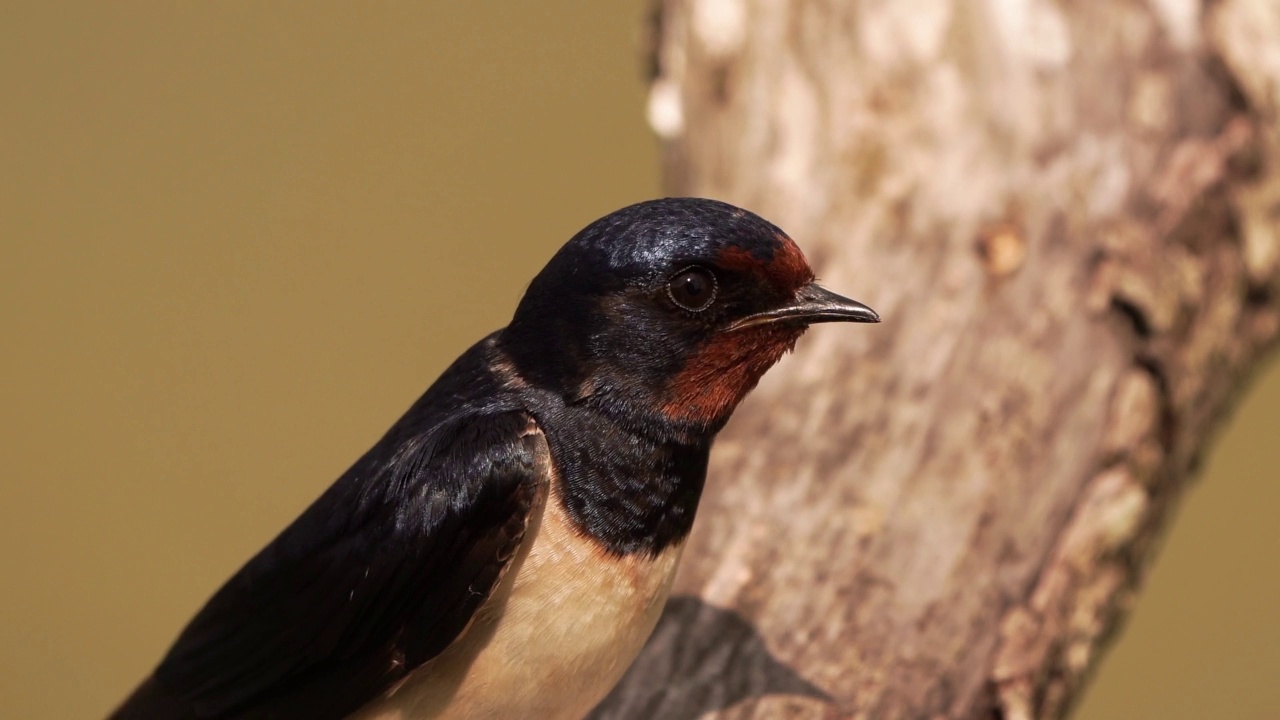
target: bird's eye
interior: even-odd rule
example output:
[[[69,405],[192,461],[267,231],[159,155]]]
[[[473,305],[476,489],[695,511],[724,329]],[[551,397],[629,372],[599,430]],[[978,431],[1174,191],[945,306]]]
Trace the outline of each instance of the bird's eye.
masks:
[[[684,309],[695,312],[705,310],[715,299],[717,288],[714,276],[706,270],[696,267],[683,270],[672,277],[667,286],[667,292],[672,301]]]

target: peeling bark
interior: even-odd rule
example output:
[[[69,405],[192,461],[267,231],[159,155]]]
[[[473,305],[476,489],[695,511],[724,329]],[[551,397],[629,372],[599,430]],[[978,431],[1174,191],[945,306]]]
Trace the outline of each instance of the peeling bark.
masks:
[[[690,597],[673,604],[641,659],[594,717],[715,717],[1034,718],[1064,715],[1136,590],[1164,523],[1216,428],[1280,327],[1280,9],[1265,0],[1065,2],[667,0],[661,7],[649,117],[664,143],[667,188],[674,194],[720,197],[760,212],[801,241],[826,285],[868,302],[885,320],[876,328],[817,329],[768,377],[722,437],[676,591]],[[726,612],[750,631],[716,635]]]

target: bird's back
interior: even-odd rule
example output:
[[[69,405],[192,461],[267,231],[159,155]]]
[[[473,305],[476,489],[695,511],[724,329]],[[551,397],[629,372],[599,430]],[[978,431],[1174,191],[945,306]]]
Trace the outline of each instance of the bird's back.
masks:
[[[184,630],[155,671],[111,717],[115,720],[343,718],[390,688],[449,646],[470,622],[521,547],[531,510],[542,505],[546,492],[547,443],[494,361],[492,335],[461,356],[378,442],[296,520],[225,583]]]

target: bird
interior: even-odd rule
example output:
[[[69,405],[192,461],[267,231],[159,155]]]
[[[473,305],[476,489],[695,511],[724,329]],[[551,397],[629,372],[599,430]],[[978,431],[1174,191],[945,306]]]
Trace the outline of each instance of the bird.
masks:
[[[466,349],[368,451],[214,594],[185,627],[155,669],[111,715],[110,720],[506,720],[570,720],[584,716],[618,681],[651,633],[665,602],[703,490],[712,443],[741,401],[813,323],[880,321],[873,309],[821,287],[798,245],[779,228],[750,211],[704,198],[664,198],[631,205],[592,222],[570,239],[530,282],[508,325]]]

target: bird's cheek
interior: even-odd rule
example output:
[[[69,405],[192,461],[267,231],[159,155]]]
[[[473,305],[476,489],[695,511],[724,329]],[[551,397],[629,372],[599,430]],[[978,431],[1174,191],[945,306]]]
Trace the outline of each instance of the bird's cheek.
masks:
[[[669,419],[677,422],[710,424],[725,420],[749,391],[753,389],[765,372],[793,346],[800,333],[778,328],[764,328],[756,332],[742,332],[718,335],[694,351],[667,385],[662,411]]]

